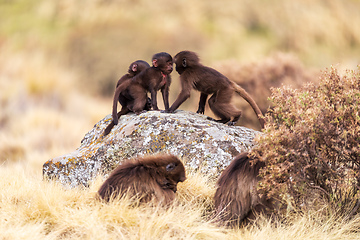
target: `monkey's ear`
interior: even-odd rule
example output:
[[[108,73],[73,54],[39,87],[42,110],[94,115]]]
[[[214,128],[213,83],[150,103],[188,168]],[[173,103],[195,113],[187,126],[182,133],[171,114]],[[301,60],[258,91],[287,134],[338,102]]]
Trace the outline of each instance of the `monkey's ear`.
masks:
[[[132,67],[132,71],[134,72],[138,71],[137,70],[138,65],[137,64],[133,64]]]
[[[154,67],[158,67],[158,60],[156,59],[155,58],[152,62],[152,63]]]
[[[166,167],[166,171],[170,171],[174,170],[177,165],[174,163],[169,163]]]
[[[183,58],[182,63],[183,67],[187,67],[186,58]]]

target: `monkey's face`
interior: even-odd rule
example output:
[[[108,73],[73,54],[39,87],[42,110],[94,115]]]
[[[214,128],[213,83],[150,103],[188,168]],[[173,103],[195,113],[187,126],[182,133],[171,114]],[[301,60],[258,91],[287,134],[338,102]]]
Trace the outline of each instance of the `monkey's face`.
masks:
[[[182,51],[175,55],[174,60],[174,61],[176,65],[176,71],[181,75],[187,68],[192,67],[198,64],[199,63],[199,59],[196,53],[195,52],[187,51]]]
[[[176,65],[176,68],[175,68],[178,73],[179,74],[181,75],[185,70],[186,66],[184,67],[182,63],[184,60],[186,63],[186,58],[182,58],[178,56],[175,56],[174,61]]]
[[[158,66],[162,72],[166,75],[169,75],[173,70],[173,61],[171,57],[164,57],[160,59],[159,59],[158,63],[159,62]]]
[[[165,75],[166,75],[170,74],[173,70],[173,60],[170,54],[169,54],[165,52],[160,52],[162,53],[158,53],[153,56],[152,61],[153,67],[160,69]]]
[[[173,182],[177,182],[176,183],[185,181],[186,179],[185,169],[183,165],[180,161],[176,161],[176,162],[169,163],[166,167],[166,170],[167,178],[172,180]]]
[[[165,178],[164,178],[162,183],[161,184],[163,189],[170,189],[175,192],[177,191],[177,183],[185,181],[186,179],[185,169],[183,165],[179,159],[173,156],[172,159],[167,159],[171,161],[169,162],[165,165],[163,169]]]

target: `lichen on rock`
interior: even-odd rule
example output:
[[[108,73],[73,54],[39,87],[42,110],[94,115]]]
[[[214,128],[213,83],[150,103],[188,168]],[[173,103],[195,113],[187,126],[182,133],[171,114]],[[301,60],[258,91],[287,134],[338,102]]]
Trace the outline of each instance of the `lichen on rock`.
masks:
[[[132,114],[121,116],[118,123],[107,136],[103,136],[104,129],[112,120],[111,115],[108,115],[97,123],[84,137],[79,148],[71,153],[48,160],[43,166],[43,176],[47,179],[57,179],[65,185],[72,187],[79,185],[85,185],[100,173],[106,175],[125,160],[140,155],[159,153],[170,153],[179,157],[183,162],[188,172],[196,171],[216,177],[229,164],[233,157],[252,148],[254,136],[260,132],[243,127],[226,125],[207,120],[206,116],[190,112],[179,110],[172,114],[162,113],[158,111],[149,111],[140,115]]]

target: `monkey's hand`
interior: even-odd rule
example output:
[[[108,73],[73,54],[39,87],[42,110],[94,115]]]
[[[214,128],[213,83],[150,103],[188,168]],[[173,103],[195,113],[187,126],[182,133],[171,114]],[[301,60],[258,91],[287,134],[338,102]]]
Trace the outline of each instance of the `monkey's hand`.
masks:
[[[204,108],[200,108],[200,106],[196,113],[200,114],[204,114]]]
[[[229,126],[235,126],[236,122],[231,121],[226,124]]]
[[[137,115],[147,112],[146,110],[141,110],[143,111],[135,112],[136,116]]]

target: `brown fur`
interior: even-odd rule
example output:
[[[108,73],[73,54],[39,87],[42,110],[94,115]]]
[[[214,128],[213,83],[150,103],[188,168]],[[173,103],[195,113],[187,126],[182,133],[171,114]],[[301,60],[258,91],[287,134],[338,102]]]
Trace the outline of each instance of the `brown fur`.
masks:
[[[123,77],[119,79],[116,85],[116,90],[120,84],[125,81],[132,78],[141,72],[150,67],[150,65],[145,61],[141,60],[137,60],[130,65],[128,70],[128,74],[124,75]],[[115,90],[114,99],[114,103],[117,103],[116,99],[118,99],[120,104],[125,108],[128,104],[131,107],[133,103],[134,99],[133,98],[135,94],[131,93],[127,88],[127,90],[122,92],[118,91]],[[146,104],[144,108],[147,111],[151,109],[151,105],[149,97]],[[117,110],[117,105],[113,104],[113,112]]]
[[[128,73],[121,77],[117,82],[113,100],[113,120],[107,127],[104,132],[104,136],[109,134],[114,125],[117,125],[119,117],[132,111],[134,103],[134,97],[138,91],[138,88],[135,87],[131,89],[125,89],[124,91],[120,91],[119,85],[124,82],[132,78],[141,72],[150,67],[148,63],[142,60],[138,60],[130,64],[128,71]],[[142,107],[144,111],[150,110],[151,106],[147,103]],[[117,112],[117,103],[118,101],[122,106],[121,112]],[[117,116],[114,118],[114,114]],[[147,99],[147,94],[146,97]]]
[[[116,90],[115,94],[126,93],[131,97],[132,101],[128,103],[126,108],[123,108],[118,114],[115,106],[112,113],[113,121],[105,130],[104,135],[105,137],[110,132],[113,126],[118,124],[118,118],[122,115],[126,114],[130,111],[140,115],[144,110],[144,106],[147,106],[148,101],[147,92],[151,92],[151,107],[155,110],[159,110],[157,104],[157,91],[161,90],[163,98],[165,109],[169,109],[169,90],[171,82],[171,78],[169,74],[173,71],[173,61],[171,55],[164,52],[153,54],[152,61],[152,67],[147,68],[143,71],[132,78],[126,79],[120,82]],[[115,97],[114,98],[113,107],[117,101]]]
[[[138,60],[130,64],[128,71],[128,73],[123,76],[123,77],[119,79],[116,85],[116,88],[125,80],[133,77],[138,74],[142,71],[150,67],[150,66],[146,61],[140,60]]]
[[[221,119],[216,121],[223,123],[228,123],[228,125],[235,125],[241,115],[241,111],[237,109],[231,102],[232,96],[235,91],[249,103],[257,115],[262,129],[264,126],[264,122],[263,115],[256,103],[244,89],[214,69],[209,67],[203,66],[200,62],[196,53],[189,51],[181,51],[173,58],[176,65],[176,71],[180,74],[180,78],[182,89],[179,95],[173,104],[166,112],[173,112],[186,100],[190,97],[190,93],[192,88],[201,92],[198,110],[196,112],[204,115],[205,105],[208,95],[213,94],[208,101],[211,110]]]
[[[261,198],[257,192],[257,184],[259,180],[258,173],[259,175],[259,169],[264,166],[264,162],[260,161],[254,161],[253,165],[249,162],[253,159],[249,159],[247,151],[235,157],[228,167],[222,173],[217,183],[217,189],[214,197],[215,203],[216,214],[223,222],[227,222],[229,225],[238,226],[245,221],[254,218],[257,213],[263,212],[272,207],[271,201],[264,196]]]
[[[165,52],[161,52],[154,55],[152,59],[152,67],[148,68],[144,71],[137,75],[131,79],[125,81],[118,86],[121,92],[126,89],[132,89],[135,87],[141,88],[144,93],[149,92],[151,93],[151,103],[153,110],[159,110],[157,104],[157,91],[161,90],[165,107],[165,109],[169,109],[169,103],[168,99],[169,95],[169,89],[171,82],[170,74],[173,69],[173,61],[171,55]],[[138,98],[134,94],[134,110],[141,102],[140,106],[145,101],[147,100],[142,98]]]
[[[171,203],[175,197],[178,182],[182,182],[186,179],[184,166],[178,158],[172,155],[156,155],[130,160],[125,162],[114,170],[100,188],[98,192],[99,196],[106,201],[109,201],[110,199],[119,195],[121,196],[126,193],[131,197],[136,195],[140,197],[140,202],[148,202],[154,198],[158,202],[165,205]]]

